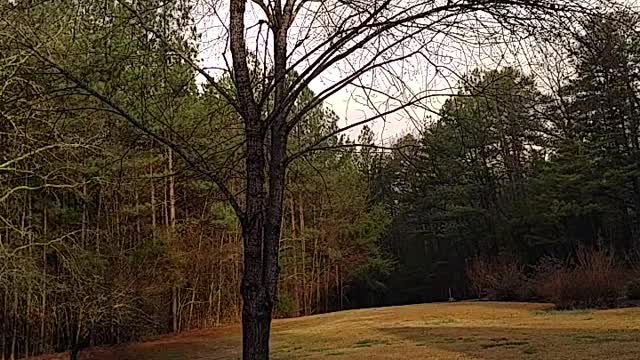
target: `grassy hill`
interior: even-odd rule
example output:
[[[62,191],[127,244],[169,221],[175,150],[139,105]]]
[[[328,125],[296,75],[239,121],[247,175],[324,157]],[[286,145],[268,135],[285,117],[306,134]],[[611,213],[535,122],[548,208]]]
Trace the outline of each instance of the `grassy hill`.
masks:
[[[301,318],[275,321],[272,342],[272,359],[500,359],[640,359],[640,308],[597,311],[575,311],[563,312],[553,311],[545,304],[462,302],[445,304],[429,304],[348,311]],[[212,330],[163,338],[119,348],[89,351],[80,359],[158,360],[189,359],[239,359],[240,331],[238,327],[226,327]]]

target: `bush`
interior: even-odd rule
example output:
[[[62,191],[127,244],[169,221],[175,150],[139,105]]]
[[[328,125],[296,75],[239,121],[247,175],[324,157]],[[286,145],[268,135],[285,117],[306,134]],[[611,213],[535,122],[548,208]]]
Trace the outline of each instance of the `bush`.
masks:
[[[291,296],[287,294],[281,293],[278,297],[274,307],[273,314],[275,318],[286,318],[295,316],[295,301]]]
[[[621,268],[615,263],[615,259],[608,252],[601,250],[588,250],[582,249],[577,251],[573,261],[563,262],[553,258],[543,259],[536,269],[535,287],[537,295],[544,300],[552,302],[560,309],[607,307],[614,305],[622,292],[625,276]]]
[[[625,287],[625,294],[628,300],[640,300],[640,279],[635,279],[628,282],[627,283]]]
[[[524,271],[524,266],[514,259],[506,257],[498,258],[477,258],[473,259],[467,268],[467,276],[478,297],[485,297],[491,300],[522,300],[527,298],[530,286]]]

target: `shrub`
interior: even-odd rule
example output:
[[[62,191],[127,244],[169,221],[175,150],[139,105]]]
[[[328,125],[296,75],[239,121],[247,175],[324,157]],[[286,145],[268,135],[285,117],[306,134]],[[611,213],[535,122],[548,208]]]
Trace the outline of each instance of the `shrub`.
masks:
[[[628,282],[627,283],[625,287],[625,293],[626,297],[630,300],[640,300],[640,279],[635,279]]]
[[[491,300],[521,300],[527,297],[529,287],[529,283],[524,271],[524,266],[514,259],[507,257],[501,257],[497,258],[476,258],[471,261],[467,268],[467,276],[478,297],[485,297]]]
[[[621,268],[616,264],[613,256],[604,250],[592,250],[579,249],[572,261],[564,262],[551,258],[543,259],[536,269],[535,288],[539,297],[547,301],[553,302],[559,309],[606,307],[614,305],[622,291],[625,277]]]
[[[293,298],[288,294],[280,293],[278,297],[274,307],[273,314],[275,318],[286,318],[295,316],[295,302]]]

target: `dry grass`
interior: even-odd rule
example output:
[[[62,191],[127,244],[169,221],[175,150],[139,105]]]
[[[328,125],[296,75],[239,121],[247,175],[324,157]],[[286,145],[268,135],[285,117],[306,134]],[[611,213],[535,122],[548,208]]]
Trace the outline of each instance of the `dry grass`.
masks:
[[[640,312],[639,308],[598,311],[548,311],[550,306],[542,304],[461,302],[444,304],[432,304],[349,311],[302,318],[275,321],[272,345],[272,359],[500,359],[640,359]],[[85,355],[84,359],[153,360],[192,359],[239,359],[239,330],[236,326],[223,329],[165,338]]]

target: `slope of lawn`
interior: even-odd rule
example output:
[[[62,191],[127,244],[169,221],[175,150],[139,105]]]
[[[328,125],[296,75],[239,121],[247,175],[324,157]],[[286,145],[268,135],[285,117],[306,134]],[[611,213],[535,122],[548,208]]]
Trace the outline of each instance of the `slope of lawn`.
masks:
[[[348,311],[301,318],[275,321],[272,339],[272,359],[500,359],[640,359],[640,308],[594,311],[574,311],[562,312],[550,310],[547,304],[462,302],[458,303],[430,304]],[[239,359],[239,327],[228,327],[209,331],[164,338],[119,348],[88,352],[81,359],[175,360],[182,359]]]

